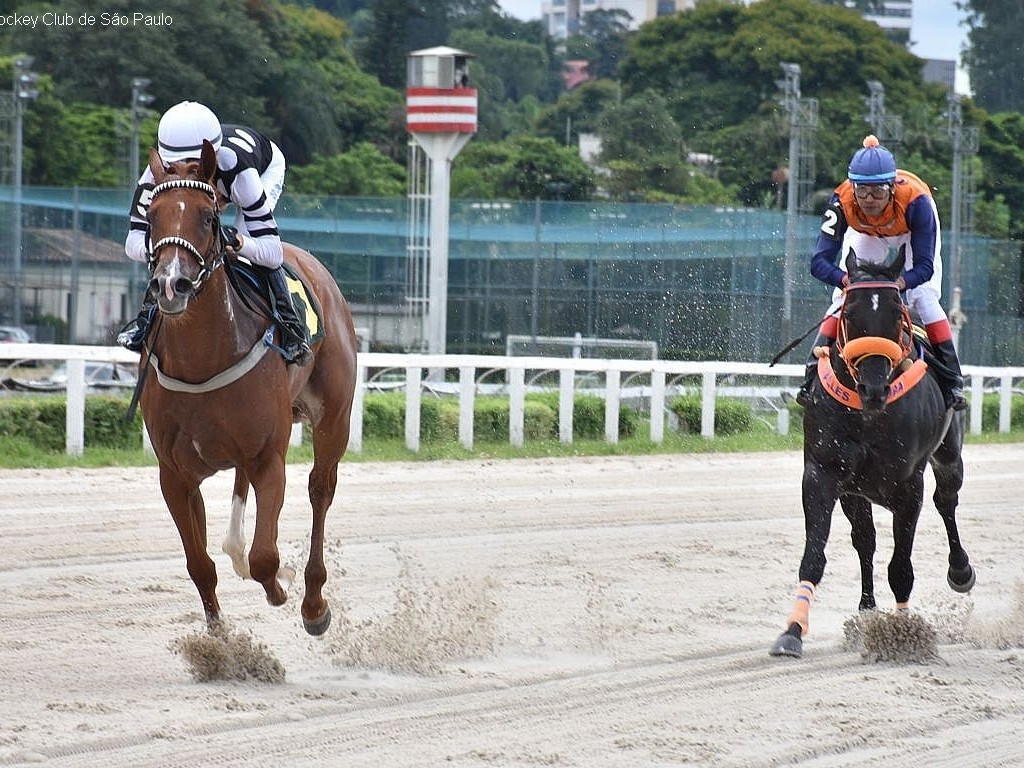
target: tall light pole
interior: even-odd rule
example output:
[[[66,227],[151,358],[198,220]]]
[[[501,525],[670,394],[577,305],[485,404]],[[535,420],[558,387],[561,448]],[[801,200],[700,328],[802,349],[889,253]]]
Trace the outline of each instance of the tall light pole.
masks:
[[[23,119],[26,102],[38,98],[38,90],[33,87],[39,76],[30,70],[34,60],[31,56],[21,56],[14,60],[13,92],[14,100],[14,186],[13,255],[13,321],[15,325],[22,325],[22,216],[23,142]]]
[[[151,83],[150,79],[135,76],[132,80],[131,127],[131,143],[129,155],[130,167],[130,184],[135,184],[140,176],[139,157],[140,124],[147,111],[147,107],[155,97],[145,92],[145,88]]]

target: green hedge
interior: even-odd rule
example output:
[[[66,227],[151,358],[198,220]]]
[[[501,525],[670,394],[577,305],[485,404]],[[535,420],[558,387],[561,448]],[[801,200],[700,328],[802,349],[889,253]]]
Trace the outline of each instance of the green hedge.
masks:
[[[66,397],[43,397],[29,396],[0,400],[0,436],[22,438],[41,449],[58,452],[64,451],[66,444]],[[130,399],[126,397],[104,396],[87,396],[85,403],[84,424],[85,442],[87,446],[130,450],[142,448],[142,419],[138,411],[131,423],[125,421]]]
[[[27,396],[0,399],[0,436],[21,439],[42,450],[61,452],[65,449],[66,399],[61,396]],[[124,421],[130,401],[127,396],[90,395],[85,400],[85,442],[87,446],[131,450],[141,449],[142,419],[138,412],[131,423]],[[364,398],[363,439],[404,439],[405,393],[370,393]],[[459,407],[457,398],[421,398],[421,440],[425,442],[456,442],[458,437]],[[557,439],[559,394],[554,392],[528,394],[524,406],[524,436],[531,440]],[[480,442],[508,442],[509,402],[507,397],[484,396],[475,398],[474,439]],[[602,439],[604,435],[604,399],[593,395],[575,396],[573,410],[573,434],[575,439]],[[722,436],[750,431],[754,425],[754,414],[746,402],[720,397],[716,402],[715,433]],[[701,404],[699,396],[673,398],[668,405],[678,419],[680,432],[699,434],[701,427]],[[621,404],[619,414],[619,438],[628,438],[637,435],[643,418],[635,409]],[[998,428],[999,398],[991,393],[983,401],[983,432],[995,432]],[[1014,396],[1011,401],[1011,426],[1018,429],[1024,424],[1024,397]]]
[[[727,398],[717,398],[715,402],[715,411],[714,430],[716,435],[727,435],[750,431],[753,427],[754,419],[752,409],[747,403]],[[678,419],[680,432],[701,434],[701,398],[695,395],[673,398],[669,403],[669,408]]]

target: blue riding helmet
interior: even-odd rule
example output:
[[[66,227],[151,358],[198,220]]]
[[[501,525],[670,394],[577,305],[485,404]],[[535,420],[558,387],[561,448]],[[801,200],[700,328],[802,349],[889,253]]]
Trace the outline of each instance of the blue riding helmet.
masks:
[[[848,177],[851,182],[862,184],[880,184],[894,182],[896,175],[896,165],[894,157],[891,152],[880,144],[878,139],[873,135],[868,135],[863,142],[863,148],[856,152],[850,162],[848,169]]]

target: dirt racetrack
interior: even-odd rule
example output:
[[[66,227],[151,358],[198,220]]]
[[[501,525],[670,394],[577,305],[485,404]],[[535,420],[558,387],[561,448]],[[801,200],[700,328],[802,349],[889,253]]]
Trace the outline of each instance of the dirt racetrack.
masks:
[[[269,607],[258,584],[237,578],[219,545],[227,524],[231,477],[223,473],[204,484],[221,604],[241,645],[220,655],[247,654],[259,661],[231,679],[197,682],[187,649],[206,638],[199,600],[186,572],[180,542],[159,494],[156,469],[2,471],[0,487],[0,765],[103,766],[342,766],[349,768],[568,766],[595,768],[622,766],[1016,766],[1024,764],[1024,595],[1021,444],[967,447],[967,476],[959,516],[963,541],[979,574],[971,595],[956,595],[945,585],[946,547],[940,519],[927,498],[914,551],[917,579],[912,604],[937,632],[939,658],[925,663],[868,662],[845,641],[844,623],[857,609],[859,581],[847,523],[838,510],[803,660],[769,658],[767,652],[791,607],[803,539],[799,495],[801,460],[798,453],[342,465],[338,497],[328,520],[328,586],[336,620],[324,638],[306,637],[298,615],[309,517],[304,466],[292,465],[279,538],[284,561],[301,571],[285,607]],[[893,608],[884,573],[890,552],[889,513],[878,510],[877,592],[881,609]],[[267,665],[285,672],[283,683],[260,680]]]

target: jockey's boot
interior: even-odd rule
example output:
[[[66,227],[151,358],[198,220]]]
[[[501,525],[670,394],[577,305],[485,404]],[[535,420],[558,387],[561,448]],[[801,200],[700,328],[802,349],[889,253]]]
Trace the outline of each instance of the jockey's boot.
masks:
[[[279,318],[282,322],[281,334],[284,356],[289,364],[305,365],[310,359],[312,355],[311,349],[306,340],[305,325],[296,314],[290,291],[287,285],[284,269],[280,267],[274,270],[267,270],[268,282],[273,293]]]
[[[819,333],[815,340],[806,366],[804,379],[798,392],[795,399],[798,404],[805,408],[812,402],[811,393],[815,379],[817,378],[817,357],[814,352],[816,348],[830,346],[835,340],[823,333]]]
[[[934,356],[940,364],[936,369],[937,378],[943,393],[946,409],[951,408],[956,411],[962,411],[966,409],[968,404],[965,398],[963,388],[964,384],[959,360],[952,340],[931,343]]]
[[[157,310],[156,304],[147,293],[137,317],[127,323],[118,334],[116,340],[119,345],[131,351],[140,352],[145,345],[149,330]]]

